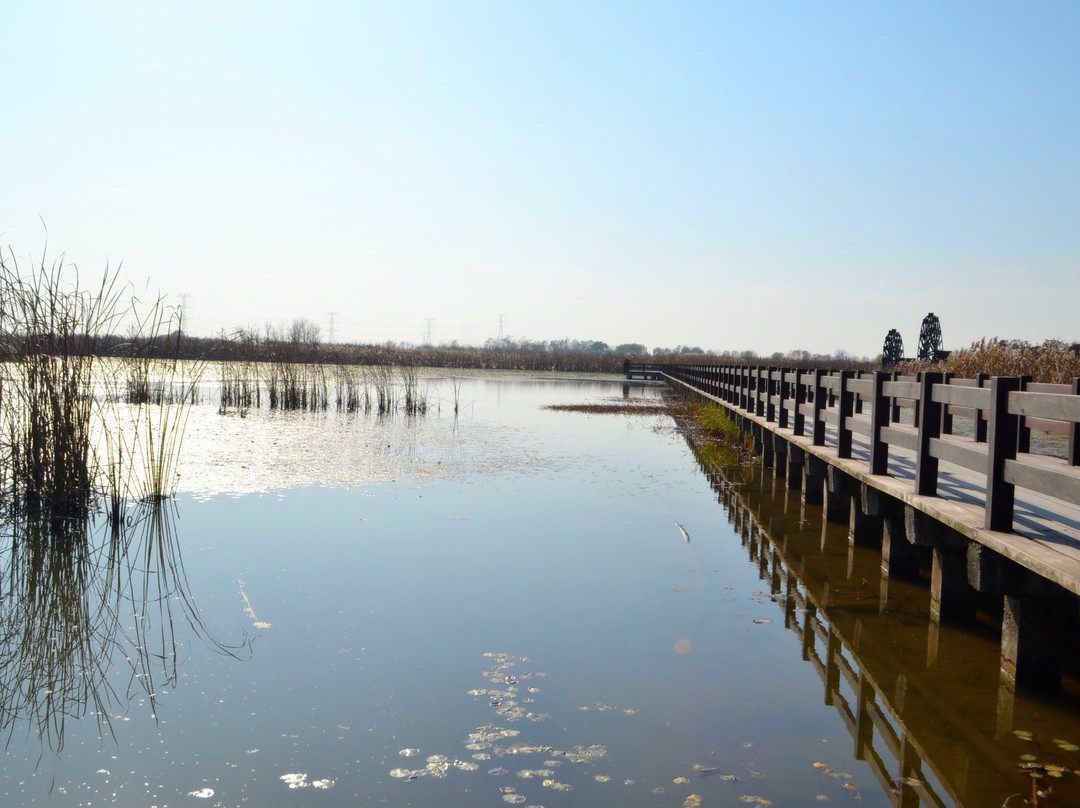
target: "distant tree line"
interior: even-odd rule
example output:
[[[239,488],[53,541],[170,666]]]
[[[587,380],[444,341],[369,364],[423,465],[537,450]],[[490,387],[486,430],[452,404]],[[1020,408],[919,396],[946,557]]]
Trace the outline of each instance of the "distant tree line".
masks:
[[[611,345],[603,341],[570,339],[537,340],[509,337],[486,340],[482,346],[463,345],[456,342],[420,346],[390,341],[378,344],[326,343],[319,325],[301,317],[286,325],[265,325],[260,329],[245,326],[223,331],[212,337],[193,336],[176,330],[150,339],[118,334],[97,335],[94,342],[94,352],[107,356],[173,357],[192,360],[357,365],[390,365],[422,367],[620,373],[624,358],[657,363],[683,363],[766,364],[783,367],[869,368],[870,360],[856,358],[841,350],[833,354],[819,354],[798,350],[762,356],[750,350],[718,352],[691,345],[649,348],[640,342]],[[81,351],[81,342],[76,339],[70,346],[71,351]]]

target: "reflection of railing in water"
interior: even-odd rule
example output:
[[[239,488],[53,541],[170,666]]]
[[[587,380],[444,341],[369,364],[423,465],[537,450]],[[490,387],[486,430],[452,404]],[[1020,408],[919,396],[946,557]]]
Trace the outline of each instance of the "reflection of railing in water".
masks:
[[[804,659],[812,664],[825,686],[825,702],[836,709],[853,737],[855,756],[867,762],[894,805],[905,808],[998,805],[1026,785],[1010,747],[1018,744],[1011,730],[1048,723],[1041,706],[1018,698],[1011,688],[997,686],[994,642],[988,638],[962,639],[961,633],[948,631],[946,640],[925,614],[925,625],[891,633],[887,606],[901,583],[894,580],[892,596],[875,554],[848,543],[845,529],[827,524],[821,508],[804,503],[781,484],[771,491],[768,477],[758,465],[744,484],[730,483],[721,475],[710,473],[713,484],[773,600],[783,609],[784,625],[798,637]],[[1076,716],[1057,716],[1057,738],[1076,730]],[[906,582],[908,589],[925,588],[926,584]],[[1033,724],[1015,724],[1017,715]],[[1076,789],[1076,783],[1064,783],[1062,789]],[[911,602],[926,602],[912,594]]]
[[[217,640],[205,627],[190,593],[174,526],[173,503],[161,500],[133,508],[123,526],[76,520],[61,527],[22,517],[0,523],[0,567],[5,571],[0,587],[0,730],[10,741],[22,727],[58,752],[64,745],[67,720],[96,719],[99,734],[111,733],[110,709],[142,693],[155,713],[157,688],[177,684],[177,639],[174,628],[179,619],[217,652],[234,655],[247,643],[232,647]],[[125,692],[120,692],[119,672],[112,665],[120,657],[131,669]]]

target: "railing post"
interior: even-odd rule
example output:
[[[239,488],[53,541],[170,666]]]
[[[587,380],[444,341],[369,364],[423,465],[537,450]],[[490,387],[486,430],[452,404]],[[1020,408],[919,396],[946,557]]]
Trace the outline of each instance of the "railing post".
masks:
[[[767,395],[763,396],[763,388],[767,393],[767,382],[763,385],[763,373],[767,373],[767,369],[762,366],[757,366],[755,375],[756,379],[755,398],[755,414],[760,417],[765,415]]]
[[[804,383],[806,371],[800,368],[796,370],[796,375],[794,397],[793,431],[795,435],[800,436],[804,434],[805,424],[805,417],[802,411],[802,407],[805,403],[806,399],[806,395]]]
[[[888,444],[883,441],[881,437],[882,430],[889,424],[890,407],[888,398],[884,395],[884,385],[890,374],[878,371],[874,373],[874,388],[871,418],[872,422],[870,450],[870,473],[877,475],[887,474],[888,468]]]
[[[1067,462],[1073,466],[1080,466],[1080,422],[1075,422],[1069,425],[1069,431],[1067,457]],[[1073,395],[1080,395],[1080,378],[1075,378],[1072,383],[1072,391]]]
[[[777,420],[776,409],[772,399],[775,391],[775,382],[773,376],[777,368],[769,366],[765,371],[766,375],[765,380],[764,392],[765,396],[765,416],[767,422],[773,422]]]
[[[933,401],[933,386],[942,382],[943,376],[942,372],[922,372],[920,376],[920,394],[918,404],[918,410],[921,416],[918,426],[918,443],[916,463],[915,494],[933,496],[937,495],[938,459],[930,454],[930,440],[940,437],[941,420],[940,411],[941,405]]]
[[[1004,480],[1004,469],[1007,460],[1015,459],[1018,445],[1019,418],[1008,413],[1008,395],[1020,389],[1021,379],[1017,377],[994,377],[991,381],[991,404],[988,428],[988,470],[987,475],[985,525],[987,529],[1008,532],[1012,531],[1015,487]]]
[[[988,423],[988,416],[981,410],[976,412],[975,425],[975,441],[978,443],[986,443],[988,439],[987,431]],[[977,386],[980,388],[986,387],[990,377],[988,373],[979,373],[976,377]]]
[[[953,420],[953,416],[948,405],[943,405],[941,409],[941,424],[939,430],[939,435],[945,435],[952,434]],[[949,384],[950,380],[956,376],[952,372],[947,372],[943,374],[942,384]]]
[[[848,388],[848,383],[855,377],[855,372],[851,370],[841,370],[840,375],[840,394],[838,404],[838,422],[837,447],[838,457],[842,459],[850,459],[852,455],[852,433],[847,423],[849,418],[853,413],[854,395]]]
[[[1017,453],[1030,453],[1030,441],[1031,431],[1027,424],[1027,419],[1021,415],[1018,420],[1017,449]],[[1032,381],[1032,376],[1021,376],[1020,379],[1019,391],[1023,391],[1027,389],[1027,384]]]
[[[812,437],[812,443],[816,446],[823,446],[825,442],[825,425],[823,414],[826,392],[821,383],[822,369],[814,369],[814,389]]]
[[[737,373],[739,384],[739,408],[744,411],[749,411],[749,366],[744,365],[738,368]]]
[[[778,387],[779,406],[777,412],[777,422],[779,428],[784,429],[788,428],[789,418],[789,410],[786,403],[789,393],[789,385],[786,379],[786,373],[784,368],[779,368],[780,377]]]
[[[891,422],[900,422],[901,418],[901,408],[896,397],[891,400]],[[891,374],[891,379],[895,381],[899,379],[900,375],[898,371],[893,371]]]

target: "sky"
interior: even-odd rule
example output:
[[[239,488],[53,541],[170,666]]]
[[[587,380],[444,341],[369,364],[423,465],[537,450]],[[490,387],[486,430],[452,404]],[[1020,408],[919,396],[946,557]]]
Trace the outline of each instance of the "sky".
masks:
[[[479,2],[207,0],[6,0],[0,7],[0,234],[7,261],[26,268],[63,259],[95,279],[109,267],[136,290],[184,307],[186,328],[199,336],[308,319],[337,342],[481,344],[490,338],[573,339],[732,351],[879,354],[889,328],[900,330],[908,356],[914,354],[925,314],[936,313],[947,350],[987,337],[1080,341],[1080,3],[923,0],[640,2]]]

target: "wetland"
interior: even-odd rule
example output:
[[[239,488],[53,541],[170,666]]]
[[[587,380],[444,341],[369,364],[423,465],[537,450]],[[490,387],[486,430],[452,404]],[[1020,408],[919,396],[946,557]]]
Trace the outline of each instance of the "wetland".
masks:
[[[1033,763],[1054,791],[1039,803],[1067,805],[1077,796],[1077,689],[1072,678],[1059,698],[999,692],[992,615],[976,628],[931,627],[925,581],[882,581],[878,558],[758,469],[731,477],[708,465],[679,431],[662,388],[603,376],[419,372],[410,379],[424,410],[227,408],[211,382],[191,397],[169,497],[130,500],[119,525],[109,509],[89,515],[72,554],[33,552],[32,519],[8,519],[2,549],[0,706],[7,745],[0,778],[2,804],[63,806],[556,805],[1020,805],[1032,801]]]

